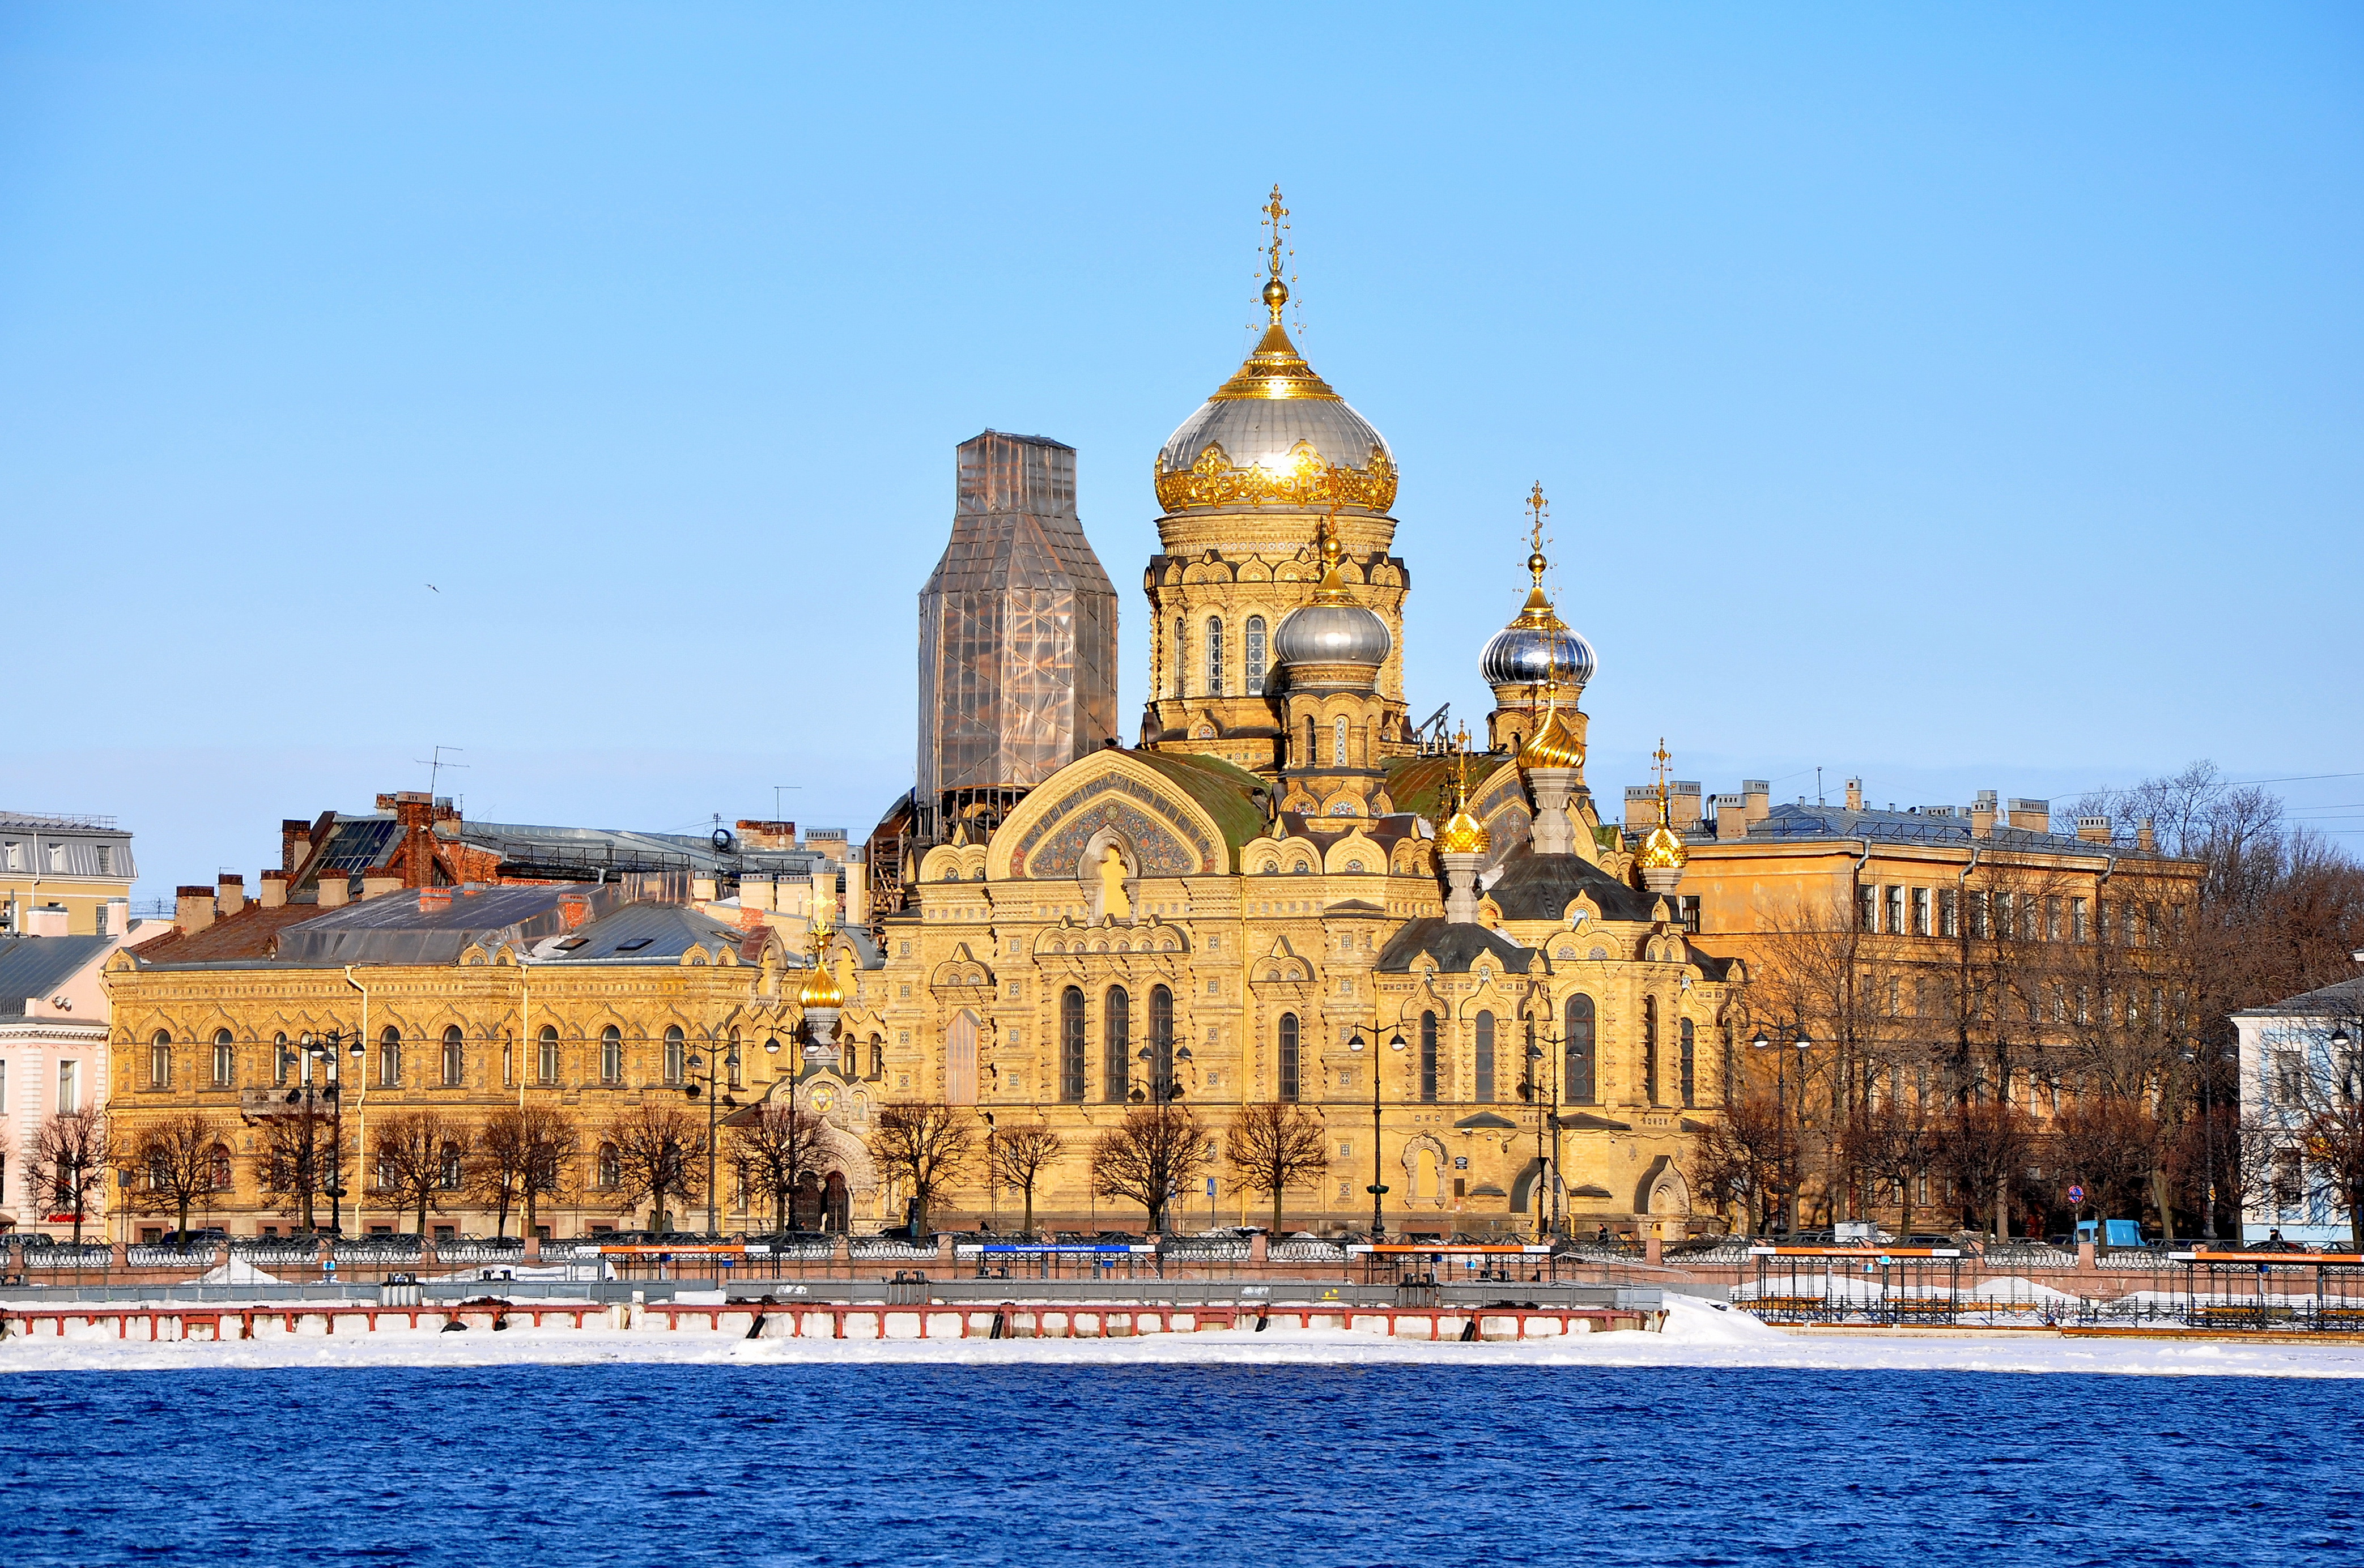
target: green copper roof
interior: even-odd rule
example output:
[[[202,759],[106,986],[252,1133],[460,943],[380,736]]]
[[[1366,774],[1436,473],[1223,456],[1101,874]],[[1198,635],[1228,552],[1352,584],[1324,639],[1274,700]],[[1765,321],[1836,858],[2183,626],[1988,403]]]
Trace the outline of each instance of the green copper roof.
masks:
[[[1392,758],[1384,762],[1388,793],[1396,811],[1415,813],[1436,824],[1450,814],[1453,784],[1458,762],[1453,755]],[[1501,767],[1511,765],[1512,758],[1500,754],[1474,754],[1468,760],[1468,787],[1473,799],[1481,792],[1484,784]]]
[[[1240,849],[1264,832],[1267,817],[1255,797],[1266,786],[1258,776],[1220,758],[1203,754],[1182,754],[1146,750],[1128,752],[1131,757],[1158,772],[1209,813],[1221,832],[1230,851],[1231,870],[1237,870]]]

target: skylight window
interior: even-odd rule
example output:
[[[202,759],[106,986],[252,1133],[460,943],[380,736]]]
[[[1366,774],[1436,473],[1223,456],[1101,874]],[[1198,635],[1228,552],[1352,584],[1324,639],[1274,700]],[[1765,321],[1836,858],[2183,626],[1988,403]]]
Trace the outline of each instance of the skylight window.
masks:
[[[635,951],[652,945],[653,938],[641,937],[619,944],[614,951],[619,953]]]
[[[557,951],[572,951],[587,944],[589,938],[581,936],[564,938],[556,944]]]

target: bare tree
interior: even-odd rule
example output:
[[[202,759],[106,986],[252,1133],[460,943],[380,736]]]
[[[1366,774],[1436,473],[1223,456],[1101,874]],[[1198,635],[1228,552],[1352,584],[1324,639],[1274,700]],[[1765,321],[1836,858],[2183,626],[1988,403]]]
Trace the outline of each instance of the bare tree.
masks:
[[[1796,1183],[1798,1146],[1790,1118],[1778,1109],[1772,1096],[1751,1093],[1733,1101],[1696,1136],[1690,1150],[1689,1181],[1712,1207],[1739,1209],[1743,1234],[1756,1235],[1761,1228],[1770,1229],[1774,1197],[1790,1190]]]
[[[542,1104],[501,1107],[485,1118],[478,1130],[474,1156],[466,1164],[470,1201],[496,1212],[496,1236],[505,1235],[507,1215],[513,1207],[523,1209],[521,1234],[533,1235],[538,1204],[565,1195],[581,1140],[574,1121],[557,1107]]]
[[[1033,1234],[1035,1193],[1043,1173],[1064,1156],[1066,1146],[1058,1132],[1040,1123],[998,1129],[988,1140],[990,1153],[989,1167],[992,1178],[1001,1184],[1017,1188],[1022,1193],[1023,1210],[1022,1233]]]
[[[628,1205],[646,1200],[652,1207],[651,1229],[662,1232],[669,1229],[665,1203],[668,1195],[687,1203],[704,1195],[703,1162],[708,1148],[704,1125],[669,1104],[649,1104],[610,1118],[601,1135],[616,1152],[619,1191]]]
[[[976,1137],[971,1111],[937,1102],[900,1101],[881,1106],[867,1147],[880,1172],[901,1186],[909,1205],[910,1234],[916,1239],[928,1233],[929,1211],[936,1197],[964,1176],[973,1160]]]
[[[1875,1191],[1891,1191],[1897,1195],[1899,1236],[1911,1235],[1914,1185],[1929,1169],[1935,1141],[1929,1106],[1920,1095],[1890,1094],[1867,1095],[1842,1133],[1842,1143],[1848,1166]]]
[[[1994,1234],[1999,1240],[2009,1234],[2010,1202],[2023,1182],[2034,1141],[2025,1116],[2008,1099],[1985,1098],[1958,1101],[1950,1113],[1935,1118],[1936,1163],[1955,1180],[1957,1197],[1969,1216],[1977,1216],[1990,1202]],[[1966,1216],[1957,1210],[1957,1222]]]
[[[86,1106],[74,1111],[55,1113],[39,1127],[25,1170],[26,1181],[45,1210],[71,1212],[74,1244],[79,1245],[89,1195],[103,1186],[109,1169],[106,1149],[107,1129],[103,1113]]]
[[[1327,1169],[1326,1129],[1321,1116],[1297,1104],[1275,1102],[1245,1106],[1232,1122],[1225,1135],[1225,1156],[1251,1190],[1269,1196],[1272,1207],[1271,1229],[1276,1235],[1282,1229],[1284,1192],[1288,1186],[1317,1184]]]
[[[802,1184],[820,1171],[824,1118],[790,1100],[774,1100],[735,1114],[730,1127],[730,1161],[747,1190],[772,1200],[775,1232],[796,1228],[796,1196]]]
[[[339,1143],[334,1118],[306,1100],[271,1116],[262,1123],[262,1148],[254,1157],[260,1185],[281,1199],[280,1212],[296,1218],[306,1232],[317,1230],[316,1199],[340,1186],[344,1154]]]
[[[429,1210],[441,1211],[445,1195],[460,1193],[466,1185],[472,1129],[438,1110],[428,1108],[395,1112],[380,1119],[371,1137],[377,1186],[396,1198],[396,1210],[416,1212],[416,1234],[425,1237]]]
[[[2046,1162],[2067,1182],[2081,1186],[2096,1215],[2106,1219],[2132,1208],[2138,1214],[2155,1172],[2160,1170],[2167,1130],[2147,1108],[2115,1094],[2105,1091],[2079,1095],[2068,1100],[2053,1118],[2045,1142]]]
[[[1170,1104],[1133,1106],[1121,1123],[1101,1134],[1093,1145],[1089,1166],[1092,1189],[1098,1195],[1141,1203],[1147,1212],[1150,1231],[1165,1230],[1169,1203],[1210,1163],[1210,1141],[1204,1129],[1188,1106]]]
[[[145,1125],[118,1159],[132,1180],[125,1194],[131,1207],[139,1212],[176,1214],[176,1235],[186,1238],[190,1209],[228,1182],[219,1128],[212,1118],[199,1111],[175,1113]]]

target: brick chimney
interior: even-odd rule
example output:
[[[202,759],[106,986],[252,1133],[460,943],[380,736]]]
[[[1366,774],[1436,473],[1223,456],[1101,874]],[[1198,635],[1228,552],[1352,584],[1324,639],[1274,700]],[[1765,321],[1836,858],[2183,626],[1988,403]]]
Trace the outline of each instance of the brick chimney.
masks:
[[[1630,784],[1624,787],[1624,810],[1623,826],[1629,831],[1645,831],[1657,824],[1656,793],[1654,786],[1644,784]]]
[[[422,914],[437,913],[450,908],[452,902],[452,890],[447,886],[421,888],[418,894],[418,906]]]
[[[240,913],[246,905],[243,876],[236,873],[220,873],[217,878],[217,902],[219,917],[228,918]]]
[[[1672,827],[1680,831],[1687,831],[1699,824],[1702,815],[1701,806],[1702,785],[1697,781],[1671,781],[1668,806]]]
[[[1861,811],[1864,807],[1861,778],[1849,778],[1845,784],[1845,808],[1850,811]]]
[[[2039,833],[2049,833],[2049,800],[2039,799],[2012,798],[2008,804],[2008,823],[2012,828]]]
[[[30,937],[64,937],[70,934],[69,914],[64,906],[57,904],[45,904],[28,908],[25,914],[24,935]]]
[[[2080,840],[2091,843],[2107,844],[2112,841],[2111,821],[2107,816],[2080,816],[2077,821],[2077,836]]]
[[[2153,819],[2145,817],[2139,823],[2136,833],[2136,845],[2139,850],[2147,852],[2157,852],[2157,840]]]
[[[793,821],[741,819],[736,822],[736,832],[746,849],[760,851],[792,851],[797,848],[797,826]]]
[[[1998,814],[1996,791],[1983,790],[1979,792],[1968,811],[1973,839],[1990,838]]]
[[[589,916],[591,900],[587,895],[580,893],[566,893],[558,897],[557,907],[563,929],[568,931],[575,930],[585,923]]]
[[[402,875],[382,868],[377,868],[363,872],[362,885],[362,897],[365,901],[400,891],[404,885]]]
[[[322,873],[317,884],[318,906],[325,909],[345,906],[351,901],[351,885],[349,874],[341,871],[332,870]]]
[[[195,934],[207,929],[215,919],[215,889],[210,885],[176,886],[175,929],[184,934]]]
[[[282,870],[289,873],[296,872],[310,852],[313,828],[311,823],[301,819],[282,819],[283,849]]]
[[[262,872],[257,902],[264,908],[277,908],[285,906],[290,873],[285,870],[266,869]]]

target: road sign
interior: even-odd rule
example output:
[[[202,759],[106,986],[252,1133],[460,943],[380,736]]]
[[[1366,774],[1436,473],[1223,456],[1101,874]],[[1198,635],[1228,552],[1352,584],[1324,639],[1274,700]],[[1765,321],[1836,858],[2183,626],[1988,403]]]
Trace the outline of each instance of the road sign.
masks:
[[[2071,1204],[2081,1204],[2086,1196],[2086,1191],[2081,1184],[2073,1184],[2068,1188],[2067,1195]]]

